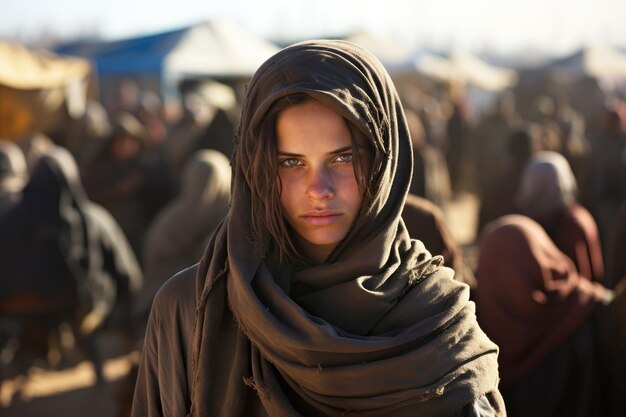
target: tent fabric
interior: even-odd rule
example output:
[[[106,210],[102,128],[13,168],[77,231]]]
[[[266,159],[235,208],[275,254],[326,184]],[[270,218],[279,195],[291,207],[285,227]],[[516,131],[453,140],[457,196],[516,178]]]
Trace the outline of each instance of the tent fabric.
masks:
[[[585,77],[616,79],[622,79],[626,78],[626,54],[614,48],[603,45],[595,45],[583,48],[576,52],[563,58],[556,60],[549,64],[549,68],[557,70],[576,78]]]
[[[58,53],[82,56],[93,60],[100,75],[119,74],[133,74],[160,73],[164,57],[178,44],[185,33],[185,28],[146,36],[138,37],[115,41],[103,42],[92,42],[88,41],[66,44],[54,49]]]
[[[0,85],[15,89],[23,90],[46,89],[61,87],[65,86],[74,80],[87,78],[91,70],[90,63],[86,59],[63,57],[44,51],[35,51],[18,44],[0,41],[0,80]]]
[[[465,52],[456,51],[446,57],[432,53],[425,52],[415,55],[413,62],[414,67],[421,73],[436,80],[447,82],[456,82],[471,85],[492,91],[501,91],[514,85],[517,80],[517,76],[515,70],[495,67],[483,61],[477,57],[469,53]]]
[[[361,30],[352,33],[342,39],[356,44],[366,49],[374,54],[388,71],[392,73],[406,69],[408,60],[410,59],[410,48],[391,39],[377,35],[365,30]]]
[[[19,44],[0,41],[0,113],[0,138],[13,141],[36,131],[47,133],[64,126],[68,113],[71,117],[80,117],[84,112],[89,86],[89,79],[92,69],[89,61],[81,58],[64,57],[45,51],[31,50]]]
[[[473,55],[467,52],[455,51],[450,56],[451,63],[460,69],[468,83],[490,90],[499,91],[511,87],[517,80],[517,76],[514,70],[493,66]]]
[[[169,74],[195,75],[211,77],[250,76],[263,61],[278,51],[278,47],[248,32],[229,20],[214,20],[176,30],[115,41],[103,42],[86,42],[60,45],[55,52],[86,57],[94,61],[100,77],[112,75]]]

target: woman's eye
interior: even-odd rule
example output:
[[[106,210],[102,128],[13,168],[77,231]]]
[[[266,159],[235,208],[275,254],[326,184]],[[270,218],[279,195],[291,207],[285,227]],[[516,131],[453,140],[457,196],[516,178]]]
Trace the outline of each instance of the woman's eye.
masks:
[[[352,162],[353,157],[352,153],[345,153],[347,154],[342,154],[337,156],[335,160],[335,162],[344,163],[348,163]]]
[[[293,158],[289,158],[281,161],[280,162],[281,165],[288,168],[294,168],[303,165],[301,161],[299,159]]]

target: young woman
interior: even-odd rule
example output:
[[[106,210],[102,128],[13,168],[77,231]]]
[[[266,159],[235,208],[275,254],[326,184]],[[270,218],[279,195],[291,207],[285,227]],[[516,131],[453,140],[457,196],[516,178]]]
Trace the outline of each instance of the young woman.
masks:
[[[350,43],[338,41],[310,41],[287,47],[263,64],[252,79],[242,111],[233,158],[232,202],[226,218],[214,233],[200,264],[172,277],[158,293],[152,307],[135,392],[133,416],[396,416],[505,415],[498,389],[497,348],[478,327],[468,287],[454,280],[452,270],[444,267],[442,257],[432,257],[421,242],[410,239],[401,217],[412,173],[411,143],[400,102],[388,74],[371,54]]]

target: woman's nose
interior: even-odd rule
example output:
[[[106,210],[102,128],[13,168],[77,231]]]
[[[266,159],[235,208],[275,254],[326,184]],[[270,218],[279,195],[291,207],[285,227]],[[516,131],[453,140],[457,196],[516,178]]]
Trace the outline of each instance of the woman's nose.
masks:
[[[308,197],[312,199],[323,200],[331,198],[334,196],[334,188],[331,175],[327,169],[322,168],[312,171],[311,176],[310,183],[307,190]]]

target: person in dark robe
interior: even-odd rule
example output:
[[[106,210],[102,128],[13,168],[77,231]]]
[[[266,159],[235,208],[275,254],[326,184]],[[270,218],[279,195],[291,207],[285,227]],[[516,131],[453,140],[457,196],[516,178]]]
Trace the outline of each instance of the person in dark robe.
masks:
[[[133,416],[383,416],[501,416],[505,414],[498,391],[497,348],[478,327],[467,285],[456,282],[440,256],[432,257],[421,242],[410,239],[401,215],[412,174],[411,144],[402,108],[392,81],[380,62],[369,52],[349,42],[328,40],[297,43],[278,52],[257,70],[248,89],[237,134],[233,163],[231,206],[226,217],[213,234],[200,263],[168,279],[154,300],[146,333],[133,404]]]
[[[118,118],[111,135],[100,151],[84,169],[84,179],[85,187],[90,199],[106,208],[118,222],[140,261],[143,253],[142,246],[146,229],[155,215],[173,196],[175,187],[166,163],[149,151],[145,127],[133,116],[123,112]]]
[[[18,202],[21,197],[21,193],[28,179],[28,171],[24,155],[20,148],[12,142],[4,140],[0,140],[0,215],[6,210]]]
[[[141,285],[142,277],[139,265],[118,225],[105,209],[89,201],[83,189],[76,162],[70,153],[62,147],[54,146],[40,157],[19,202],[0,216],[0,291],[0,311],[3,315],[18,318],[26,324],[24,331],[40,330],[39,336],[44,339],[63,323],[68,323],[94,363],[97,376],[102,381],[100,357],[93,340],[94,331],[116,324],[128,328],[133,294],[137,293]]]
[[[605,416],[605,395],[612,387],[603,379],[599,352],[603,347],[597,339],[593,315],[600,306],[609,304],[613,298],[613,292],[579,274],[570,258],[561,252],[538,223],[524,215],[507,215],[489,224],[481,244],[478,266],[476,274],[478,283],[476,302],[479,322],[487,334],[500,348],[499,360],[501,380],[500,387],[504,398],[508,416]]]
[[[520,212],[532,218],[541,225],[559,249],[573,261],[579,273],[590,280],[603,281],[604,275],[604,267],[603,256],[598,228],[592,215],[585,207],[578,203],[577,196],[577,183],[569,164],[565,157],[555,152],[543,151],[535,154],[528,163],[524,170],[516,199],[516,204]]]

